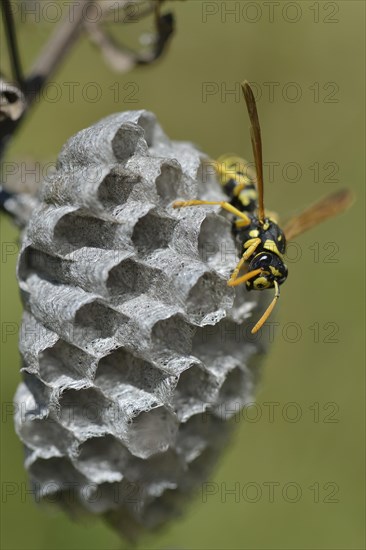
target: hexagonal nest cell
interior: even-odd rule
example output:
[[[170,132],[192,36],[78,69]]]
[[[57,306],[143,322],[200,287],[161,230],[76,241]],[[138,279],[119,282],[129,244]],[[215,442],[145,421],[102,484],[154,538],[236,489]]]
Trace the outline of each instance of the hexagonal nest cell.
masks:
[[[221,411],[249,399],[253,390],[252,364],[261,348],[248,340],[242,330],[251,311],[255,309],[257,296],[227,287],[227,279],[238,259],[229,217],[216,206],[173,209],[172,202],[180,198],[225,200],[213,173],[201,170],[207,158],[189,143],[171,142],[149,111],[134,111],[112,115],[72,137],[61,150],[56,171],[42,185],[41,197],[24,232],[18,267],[19,282],[25,310],[20,340],[24,380],[16,393],[16,430],[26,447],[26,464],[37,495],[44,498],[55,492],[64,508],[103,516],[127,536],[160,526],[181,510],[184,502],[205,479],[227,441],[230,425]],[[75,484],[76,498],[70,498],[69,483]]]

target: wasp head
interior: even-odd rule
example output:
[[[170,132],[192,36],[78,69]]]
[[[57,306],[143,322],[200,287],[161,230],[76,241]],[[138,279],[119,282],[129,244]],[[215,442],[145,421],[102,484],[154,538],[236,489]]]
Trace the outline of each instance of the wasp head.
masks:
[[[261,269],[261,273],[246,282],[247,290],[260,290],[274,287],[274,280],[280,285],[286,280],[288,273],[287,267],[278,255],[270,252],[261,252],[254,257],[250,264],[248,272]]]

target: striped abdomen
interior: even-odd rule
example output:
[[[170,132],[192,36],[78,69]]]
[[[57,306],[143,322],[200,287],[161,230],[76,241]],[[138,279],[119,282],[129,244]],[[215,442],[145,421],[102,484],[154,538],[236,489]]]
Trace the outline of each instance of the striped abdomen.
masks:
[[[232,155],[222,155],[216,162],[216,170],[219,176],[220,182],[225,192],[230,199],[230,203],[241,211],[248,212],[254,212],[257,207],[257,193],[256,189],[248,163],[242,158]]]

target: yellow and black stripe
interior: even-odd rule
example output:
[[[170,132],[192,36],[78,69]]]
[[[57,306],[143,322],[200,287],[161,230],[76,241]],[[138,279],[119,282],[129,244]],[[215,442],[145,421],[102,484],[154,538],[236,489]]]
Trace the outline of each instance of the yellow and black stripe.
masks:
[[[215,164],[218,176],[223,189],[230,199],[230,203],[241,211],[251,213],[255,212],[257,205],[257,192],[254,180],[250,170],[249,163],[245,160],[235,155],[226,155],[219,156]]]

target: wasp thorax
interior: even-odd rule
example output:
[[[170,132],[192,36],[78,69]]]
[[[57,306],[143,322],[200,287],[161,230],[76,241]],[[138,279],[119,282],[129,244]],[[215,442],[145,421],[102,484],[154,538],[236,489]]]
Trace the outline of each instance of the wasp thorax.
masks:
[[[283,262],[280,257],[273,253],[267,252],[263,252],[256,255],[251,262],[249,267],[249,271],[261,269],[261,273],[246,282],[247,290],[260,290],[274,287],[274,280],[280,285],[286,280],[288,273],[287,267]]]

